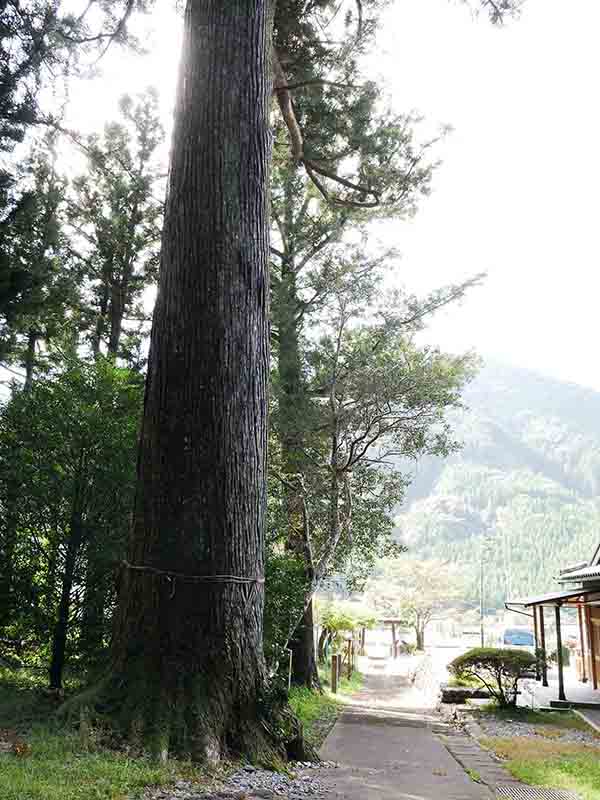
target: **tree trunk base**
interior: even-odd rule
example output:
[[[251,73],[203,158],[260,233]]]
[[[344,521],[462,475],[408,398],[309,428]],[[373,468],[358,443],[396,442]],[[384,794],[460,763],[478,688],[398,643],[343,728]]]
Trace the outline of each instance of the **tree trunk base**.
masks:
[[[304,612],[302,619],[298,625],[289,643],[289,647],[292,652],[292,668],[291,681],[293,685],[306,687],[313,690],[322,691],[316,661],[313,628],[313,605],[311,600]]]
[[[288,760],[319,761],[317,753],[304,739],[301,724],[288,706],[285,693],[277,690],[262,693],[259,702],[253,706],[237,707],[227,702],[226,693],[218,685],[208,692],[204,676],[181,679],[168,694],[163,687],[158,701],[156,691],[145,677],[127,683],[110,676],[61,705],[59,716],[71,721],[84,720],[86,725],[97,724],[108,727],[122,740],[139,752],[150,754],[154,759],[163,761],[170,757],[185,757],[197,762],[215,764],[225,759],[240,758],[263,768],[281,770]]]

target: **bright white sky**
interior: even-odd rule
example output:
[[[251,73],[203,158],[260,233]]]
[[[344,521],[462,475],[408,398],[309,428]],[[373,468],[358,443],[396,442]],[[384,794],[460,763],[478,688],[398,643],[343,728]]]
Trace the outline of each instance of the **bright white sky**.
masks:
[[[600,389],[597,323],[600,288],[597,194],[600,186],[600,111],[598,103],[600,4],[586,0],[526,0],[521,19],[500,29],[492,28],[484,17],[474,20],[464,5],[446,0],[396,0],[385,17],[372,75],[379,74],[397,111],[418,110],[432,126],[447,122],[455,129],[439,151],[444,163],[435,177],[434,190],[413,221],[390,224],[377,233],[404,253],[396,279],[413,291],[422,291],[487,270],[489,276],[484,287],[474,290],[461,306],[445,312],[433,326],[430,337],[444,349],[456,351],[470,348],[513,364]],[[150,55],[141,59],[113,52],[104,59],[102,77],[73,88],[70,124],[84,130],[98,130],[106,120],[115,118],[118,95],[126,91],[135,92],[150,84],[158,87],[167,115],[173,98],[179,45],[179,19],[166,11],[160,15],[160,30],[145,39],[153,43]]]

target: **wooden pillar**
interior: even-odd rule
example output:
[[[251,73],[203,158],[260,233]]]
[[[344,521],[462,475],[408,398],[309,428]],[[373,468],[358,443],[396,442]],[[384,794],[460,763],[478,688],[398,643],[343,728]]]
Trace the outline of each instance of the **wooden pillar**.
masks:
[[[337,693],[338,685],[339,670],[338,661],[340,657],[336,654],[332,654],[331,661],[331,689],[332,693]]]
[[[587,668],[586,661],[587,657],[583,616],[583,609],[581,605],[577,605],[581,651],[582,671],[581,679],[583,683],[587,683],[588,679],[587,674]]]
[[[542,684],[544,687],[548,687],[546,652],[545,626],[544,621],[544,609],[542,605],[539,608],[540,642],[540,646],[543,653],[542,670]]]
[[[348,640],[347,647],[348,652],[347,669],[347,675],[348,679],[351,679],[353,670],[353,645],[352,640]]]
[[[591,607],[587,605],[586,609],[587,613],[587,627],[590,657],[590,673],[591,673],[593,689],[596,690],[598,687],[598,680],[596,664],[595,641],[593,628],[592,624]]]
[[[396,631],[395,622],[392,622],[392,629],[393,651],[393,658],[395,659],[397,656],[397,650]]]
[[[534,635],[535,646],[536,656],[536,681],[539,681],[541,676],[540,673],[540,661],[538,655],[539,646],[538,623],[538,617],[537,606],[533,606]]]
[[[560,613],[561,607],[558,603],[555,607],[557,651],[558,676],[559,692],[558,699],[562,701],[566,701],[564,689],[563,660],[562,645],[561,622],[561,617]]]

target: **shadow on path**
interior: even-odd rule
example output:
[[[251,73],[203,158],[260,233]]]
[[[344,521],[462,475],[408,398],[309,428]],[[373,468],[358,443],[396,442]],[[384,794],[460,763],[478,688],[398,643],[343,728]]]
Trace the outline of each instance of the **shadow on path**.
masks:
[[[408,675],[384,674],[379,671],[366,675],[363,690],[354,696],[329,735],[321,751],[323,759],[339,762],[340,768],[320,775],[321,780],[331,788],[331,797],[349,800],[489,800],[492,796],[487,787],[473,781],[443,745],[438,735],[448,732],[447,727],[434,712],[426,694],[416,689]]]

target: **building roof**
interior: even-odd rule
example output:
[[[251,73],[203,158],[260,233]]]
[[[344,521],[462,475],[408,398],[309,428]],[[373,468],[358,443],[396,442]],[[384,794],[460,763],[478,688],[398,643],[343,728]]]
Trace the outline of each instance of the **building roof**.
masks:
[[[509,606],[520,606],[522,607],[568,605],[570,603],[575,604],[579,601],[581,602],[600,601],[600,589],[580,589],[563,590],[545,594],[535,595],[523,598],[519,598],[507,601],[504,605],[510,610]]]
[[[581,581],[600,580],[600,564],[594,564],[576,569],[565,571],[561,571],[558,580],[563,583],[566,582]]]
[[[561,576],[565,574],[574,572],[590,565],[591,562],[583,561],[584,562],[579,562],[575,564],[570,565],[561,569],[560,574]]]

